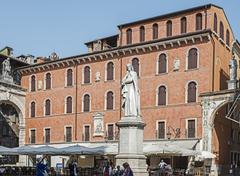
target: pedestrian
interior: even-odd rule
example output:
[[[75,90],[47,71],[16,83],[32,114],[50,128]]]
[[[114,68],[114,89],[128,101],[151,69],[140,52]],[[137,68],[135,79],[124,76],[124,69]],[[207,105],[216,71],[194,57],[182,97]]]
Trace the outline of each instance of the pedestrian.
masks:
[[[70,176],[77,176],[77,164],[76,160],[72,160],[71,163],[69,163]]]
[[[129,164],[126,162],[124,164],[123,162],[124,172],[123,170],[123,175],[121,176],[133,176],[133,173],[131,169]]]
[[[122,176],[123,172],[123,169],[122,171],[119,165],[118,165],[114,171],[114,174],[112,175],[117,176]]]
[[[164,176],[165,174],[165,168],[167,165],[162,159],[159,164],[159,170],[160,168],[159,172],[160,170],[160,176]]]
[[[36,172],[36,176],[48,176],[47,170],[48,168],[47,164],[44,164],[44,161],[45,157],[41,158],[41,157],[37,159]]]

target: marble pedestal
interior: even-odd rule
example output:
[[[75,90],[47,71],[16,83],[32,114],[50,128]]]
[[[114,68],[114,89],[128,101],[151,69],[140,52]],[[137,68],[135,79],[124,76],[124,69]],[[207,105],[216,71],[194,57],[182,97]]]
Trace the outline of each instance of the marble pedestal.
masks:
[[[120,132],[119,139],[119,144],[118,155],[114,158],[116,158],[116,165],[120,165],[121,167],[124,162],[128,162],[132,170],[133,170],[134,176],[147,176],[146,163],[146,158],[143,154],[143,132],[145,124],[146,123],[143,123],[140,117],[124,117],[116,124],[119,128]]]

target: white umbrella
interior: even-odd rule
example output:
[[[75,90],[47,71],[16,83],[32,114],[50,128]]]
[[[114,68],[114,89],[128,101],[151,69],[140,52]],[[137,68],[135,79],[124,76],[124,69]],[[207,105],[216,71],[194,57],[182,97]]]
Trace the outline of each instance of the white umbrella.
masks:
[[[14,149],[13,148],[9,148],[2,146],[0,146],[0,154],[3,155],[14,155],[15,153]]]

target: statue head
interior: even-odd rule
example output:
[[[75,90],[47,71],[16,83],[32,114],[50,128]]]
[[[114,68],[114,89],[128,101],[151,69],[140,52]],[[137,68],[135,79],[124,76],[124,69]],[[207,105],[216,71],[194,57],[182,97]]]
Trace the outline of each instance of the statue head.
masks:
[[[128,71],[134,71],[132,64],[130,64],[130,63],[126,65],[127,72]]]

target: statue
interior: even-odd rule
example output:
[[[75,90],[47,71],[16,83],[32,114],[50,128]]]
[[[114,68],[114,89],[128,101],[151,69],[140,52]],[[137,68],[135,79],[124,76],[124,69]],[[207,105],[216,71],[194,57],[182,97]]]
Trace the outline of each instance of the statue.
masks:
[[[140,116],[140,100],[138,84],[138,78],[137,73],[133,70],[133,66],[131,64],[127,64],[126,69],[127,67],[127,72],[125,76],[122,81],[122,92],[121,90],[122,98],[122,107],[124,111],[124,115],[127,116]]]
[[[236,80],[237,78],[237,62],[235,58],[234,58],[230,60],[229,63],[229,68],[230,76],[230,80]]]
[[[11,71],[10,58],[8,58],[2,62],[2,76],[7,78],[11,77]]]

